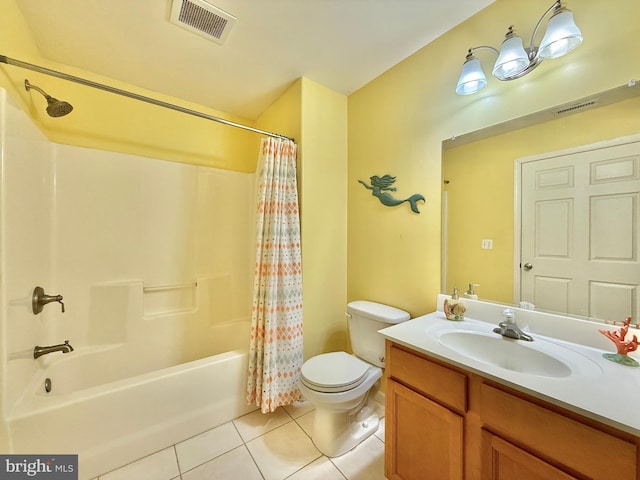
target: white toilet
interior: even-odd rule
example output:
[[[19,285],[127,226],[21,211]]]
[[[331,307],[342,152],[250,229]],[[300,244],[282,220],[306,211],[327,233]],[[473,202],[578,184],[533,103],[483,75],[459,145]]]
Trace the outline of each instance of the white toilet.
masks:
[[[330,457],[340,456],[353,448],[376,431],[378,427],[379,419],[373,404],[380,385],[385,352],[384,337],[376,332],[390,325],[408,320],[410,316],[407,312],[382,304],[366,301],[355,301],[348,304],[347,313],[351,343],[354,355],[341,351],[318,355],[307,360],[302,367],[299,387],[302,394],[316,409],[312,437],[315,445],[322,453]]]

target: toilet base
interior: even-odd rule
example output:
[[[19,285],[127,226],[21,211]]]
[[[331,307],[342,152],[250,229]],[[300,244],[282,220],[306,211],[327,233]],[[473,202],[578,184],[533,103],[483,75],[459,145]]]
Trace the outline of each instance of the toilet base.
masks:
[[[322,409],[316,409],[313,430],[312,439],[317,448],[325,455],[329,457],[339,457],[355,447],[378,430],[379,422],[379,417],[371,405],[367,404],[356,413],[338,412]]]

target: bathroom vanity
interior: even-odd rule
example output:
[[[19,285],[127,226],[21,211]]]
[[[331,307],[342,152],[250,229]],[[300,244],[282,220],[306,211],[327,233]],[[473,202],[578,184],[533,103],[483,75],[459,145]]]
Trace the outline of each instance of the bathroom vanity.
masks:
[[[492,332],[506,307],[479,301],[467,301],[466,319],[461,322],[448,321],[441,310],[380,331],[386,339],[386,405],[385,474],[388,479],[417,480],[437,479],[502,480],[599,479],[640,480],[640,417],[638,401],[640,392],[640,369],[617,364],[601,358],[603,352],[615,351],[615,346],[597,330],[616,327],[536,312],[515,309],[516,322],[535,338],[523,346],[520,340],[505,339]],[[439,295],[437,304],[441,307],[446,296]]]

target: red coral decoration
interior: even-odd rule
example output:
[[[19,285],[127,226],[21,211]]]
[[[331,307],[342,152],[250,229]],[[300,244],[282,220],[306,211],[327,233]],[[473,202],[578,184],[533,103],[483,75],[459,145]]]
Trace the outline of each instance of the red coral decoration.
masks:
[[[615,332],[607,330],[600,330],[598,331],[614,342],[617,348],[617,353],[621,355],[626,355],[630,352],[635,351],[638,347],[638,339],[635,334],[631,340],[625,340],[632,318],[628,316],[623,323],[623,327],[621,327],[619,332]]]

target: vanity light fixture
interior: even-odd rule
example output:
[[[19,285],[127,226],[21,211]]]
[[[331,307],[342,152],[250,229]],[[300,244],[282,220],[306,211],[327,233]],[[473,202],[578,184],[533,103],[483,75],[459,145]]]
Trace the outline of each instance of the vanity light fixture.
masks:
[[[487,80],[479,60],[473,55],[477,50],[486,49],[493,51],[498,56],[492,71],[493,76],[499,80],[504,81],[512,80],[523,77],[533,70],[546,58],[557,58],[569,52],[581,44],[583,40],[582,33],[575,23],[571,12],[558,0],[551,5],[538,21],[533,31],[529,47],[525,48],[521,38],[516,33],[513,26],[510,26],[499,51],[493,47],[484,45],[469,48],[455,92],[460,95],[469,95],[477,92],[486,86]],[[547,28],[538,48],[534,44],[535,38],[543,21],[551,13],[547,24]]]

